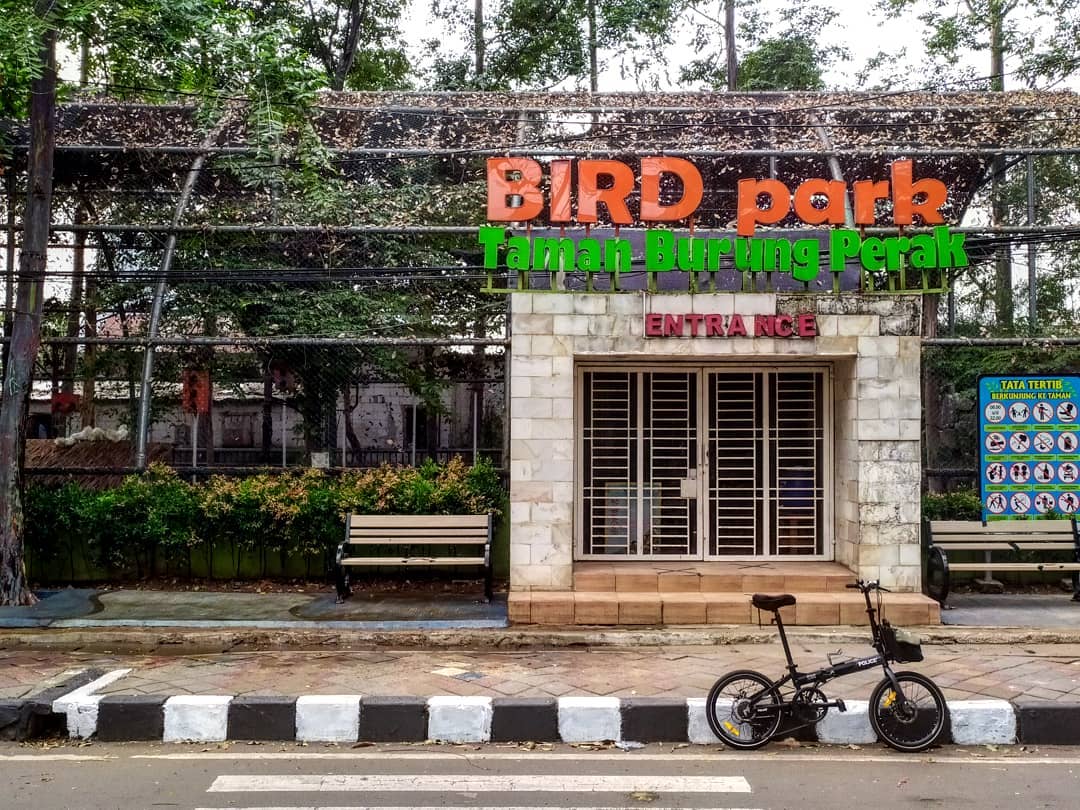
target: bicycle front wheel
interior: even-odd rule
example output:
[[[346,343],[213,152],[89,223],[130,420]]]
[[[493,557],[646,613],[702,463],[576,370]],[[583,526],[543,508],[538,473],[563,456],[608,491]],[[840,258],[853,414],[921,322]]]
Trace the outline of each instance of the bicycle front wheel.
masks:
[[[728,673],[719,679],[710,690],[706,702],[706,718],[713,733],[728,746],[746,750],[759,748],[769,742],[776,733],[781,721],[781,709],[779,697],[771,681],[761,673],[748,670],[740,670]]]
[[[904,752],[917,752],[925,750],[938,742],[945,729],[948,717],[946,701],[941,691],[930,678],[915,672],[899,672],[894,674],[899,691],[887,677],[879,683],[871,695],[869,709],[869,719],[876,734],[888,745],[896,750]]]

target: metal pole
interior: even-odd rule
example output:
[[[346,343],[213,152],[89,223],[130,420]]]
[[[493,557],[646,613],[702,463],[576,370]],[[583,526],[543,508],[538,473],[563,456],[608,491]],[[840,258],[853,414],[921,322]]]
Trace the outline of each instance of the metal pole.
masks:
[[[206,336],[167,337],[162,338],[94,336],[89,338],[56,336],[42,338],[42,344],[51,345],[79,344],[125,346],[180,347],[189,346],[227,346],[257,348],[268,348],[278,346],[312,346],[335,347],[380,346],[397,347],[430,346],[434,347],[467,346],[503,346],[505,341],[499,338],[363,338],[325,338],[321,337],[269,338]]]
[[[1035,241],[1030,241],[1027,248],[1028,272],[1028,292],[1029,334],[1036,335],[1037,325],[1036,246]],[[1031,154],[1026,159],[1027,205],[1027,226],[1035,226],[1035,193],[1034,158]]]
[[[145,350],[140,392],[136,444],[135,467],[145,469],[148,433],[150,424],[150,406],[152,394],[151,382],[154,362],[154,345],[148,344]],[[207,158],[207,153],[230,118],[227,110],[210,133],[205,137],[185,179],[180,195],[174,208],[171,224],[173,228],[179,226],[199,176]],[[169,234],[159,268],[160,277],[155,288],[147,335],[149,339],[157,338],[168,277],[177,243],[177,231]]]
[[[511,452],[511,380],[512,352],[511,342],[512,336],[512,297],[516,294],[529,294],[527,293],[513,293],[508,295],[505,306],[504,327],[504,365],[503,374],[504,396],[504,416],[502,434],[502,469],[505,475],[509,476]]]
[[[193,415],[192,422],[192,467],[197,468],[198,437],[199,415],[197,409]]]
[[[329,226],[307,225],[285,226],[251,225],[188,225],[88,224],[58,223],[50,228],[57,233],[73,232],[155,234],[181,234],[207,236],[231,234],[253,236],[266,235],[343,237],[348,236],[443,236],[447,235],[476,237],[477,225],[451,226]],[[1076,224],[1035,226],[993,225],[949,227],[950,232],[975,235],[1072,234],[1077,230]],[[869,226],[862,230],[869,235],[896,235],[896,226]],[[905,227],[905,234],[933,233],[933,226]],[[423,272],[432,270],[427,266],[398,267],[393,270]],[[566,233],[584,233],[586,225],[566,225]],[[698,224],[700,230],[731,231],[723,226],[711,227]],[[16,225],[15,232],[23,230],[22,225]],[[622,228],[624,234],[631,229]]]
[[[286,400],[283,396],[282,401],[281,438],[282,449],[281,464],[283,469],[287,467],[287,440],[286,425],[287,419]]]
[[[473,390],[473,419],[472,442],[472,463],[474,466],[477,462],[478,448],[479,414],[479,397],[478,392]]]
[[[1080,155],[1080,147],[1037,147],[1017,146],[985,148],[970,147],[916,148],[902,150],[881,146],[830,149],[739,148],[719,149],[695,149],[663,148],[664,155],[680,157],[716,158],[744,156],[748,158],[786,157],[819,158],[833,156],[840,158],[858,157],[887,158],[890,153],[915,158],[950,157],[996,157],[1032,154],[1037,155]],[[330,151],[337,157],[368,157],[390,159],[453,157],[595,157],[600,150],[591,146],[575,146],[538,148],[525,146],[504,146],[484,148],[365,147]],[[56,152],[141,154],[148,155],[258,155],[255,147],[197,147],[165,146],[135,147],[98,144],[57,145]],[[611,149],[624,157],[653,156],[659,147]],[[716,122],[701,123],[701,128],[716,129]],[[751,115],[767,115],[767,110],[754,110]],[[732,110],[717,110],[729,116]],[[906,126],[907,122],[892,124],[898,127]],[[799,129],[806,129],[805,124],[799,123]],[[787,127],[778,121],[776,127]]]
[[[416,467],[416,440],[417,414],[418,406],[415,400],[414,401],[412,409],[411,432],[411,443],[410,466]]]

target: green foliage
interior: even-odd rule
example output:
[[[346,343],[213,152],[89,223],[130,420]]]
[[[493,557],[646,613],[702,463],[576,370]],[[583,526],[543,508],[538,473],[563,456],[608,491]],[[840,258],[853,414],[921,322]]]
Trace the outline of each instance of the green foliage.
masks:
[[[67,483],[60,487],[46,486],[30,486],[26,488],[23,502],[25,531],[24,544],[32,553],[36,569],[63,572],[66,562],[72,559],[75,548],[82,542],[85,518],[90,514],[90,505],[98,494],[75,483]]]
[[[973,490],[958,490],[947,493],[928,493],[923,496],[922,503],[922,517],[927,520],[981,520],[981,500],[977,491]]]
[[[923,373],[929,377],[930,384],[938,387],[948,421],[938,426],[949,431],[950,440],[946,446],[938,448],[931,466],[968,468],[976,467],[980,444],[978,433],[977,383],[979,375],[1074,374],[1080,372],[1080,347],[1014,347],[957,347],[925,349],[923,353]],[[927,411],[926,419],[942,420],[942,416]]]
[[[964,76],[958,68],[961,57],[972,52],[989,52],[992,46],[992,30],[996,19],[1000,25],[1002,48],[1009,61],[1009,71],[1029,87],[1054,87],[1080,70],[1080,59],[1076,46],[1080,33],[1080,3],[1075,0],[968,0],[962,3],[951,0],[877,0],[877,7],[892,17],[915,17],[927,27],[929,33],[921,50],[929,60],[917,66],[913,76],[921,85],[931,75],[946,79]],[[994,89],[995,80],[1003,83],[1005,77],[989,77],[990,70],[979,70],[979,83],[987,89]]]
[[[838,12],[831,6],[795,0],[780,6],[763,5],[759,0],[740,0],[736,7],[738,72],[737,90],[749,92],[774,91],[804,91],[824,89],[823,72],[833,63],[849,58],[846,48],[830,43],[826,32],[833,24]],[[709,25],[699,21],[694,38],[694,47],[701,56],[688,62],[680,68],[680,82],[716,88],[727,88],[727,59],[724,42],[723,21],[707,18],[714,24]]]
[[[144,476],[129,476],[116,488],[104,491],[81,501],[81,509],[76,515],[78,529],[87,537],[92,555],[98,563],[111,569],[129,570],[134,567],[140,575],[156,571],[159,562],[174,566],[182,564],[197,541],[195,532],[197,504],[191,485],[179,479],[170,468],[153,464]],[[69,517],[63,517],[64,521],[75,522]]]
[[[745,54],[739,62],[737,80],[738,90],[749,92],[774,91],[812,91],[825,89],[821,71],[825,60],[809,37],[801,35],[793,35],[787,37],[763,40],[759,45]],[[683,81],[703,81],[715,87],[726,87],[726,67],[717,64],[715,56],[705,60],[699,60],[688,65],[683,72]]]
[[[183,481],[167,468],[153,465],[145,476],[128,476],[118,487],[94,492],[73,483],[58,487],[35,486],[28,489],[26,542],[38,569],[50,572],[50,579],[64,579],[65,556],[71,557],[73,545],[86,542],[91,559],[109,573],[149,576],[162,572],[188,575],[193,554],[211,562],[217,549],[228,549],[233,563],[229,576],[241,576],[243,559],[258,559],[258,575],[266,576],[272,555],[278,556],[282,570],[287,560],[328,561],[342,538],[344,516],[349,512],[364,514],[498,514],[505,497],[497,472],[487,460],[470,467],[457,457],[443,466],[429,462],[418,468],[389,467],[352,471],[335,478],[317,470],[280,474],[262,474],[240,479],[216,476],[194,486]]]
[[[443,41],[431,41],[430,46],[436,53],[432,82],[437,89],[472,89],[501,90],[527,88],[547,88],[567,80],[585,80],[591,76],[590,27],[594,30],[596,50],[623,53],[638,46],[648,50],[655,59],[671,41],[671,31],[682,7],[676,0],[573,0],[553,3],[542,0],[503,0],[484,9],[484,72],[477,76],[474,56],[476,41],[471,7],[434,0],[432,7],[434,14],[467,43],[465,51],[439,51]]]

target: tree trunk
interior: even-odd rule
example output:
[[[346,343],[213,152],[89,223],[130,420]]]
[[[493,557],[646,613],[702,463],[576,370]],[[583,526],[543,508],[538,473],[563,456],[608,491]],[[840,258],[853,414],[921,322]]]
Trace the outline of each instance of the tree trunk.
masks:
[[[484,9],[483,4],[483,0],[474,0],[474,15],[473,26],[475,61],[475,74],[478,78],[483,76],[485,71]]]
[[[5,337],[11,337],[12,325],[11,318],[14,300],[15,256],[15,241],[16,173],[12,165],[7,172],[6,180],[7,206],[5,295],[4,299],[5,307],[3,328]],[[6,374],[9,352],[9,345],[5,342],[2,348],[2,371]]]
[[[598,92],[598,59],[597,52],[598,48],[597,33],[597,19],[596,0],[588,0],[587,14],[588,18],[588,43],[590,66],[590,90],[594,93]]]
[[[995,255],[995,302],[996,324],[1001,335],[1011,335],[1013,330],[1015,305],[1012,284],[1012,272],[1010,251],[1007,245],[998,248]],[[991,0],[989,7],[991,30],[990,68],[991,88],[992,92],[1004,92],[1004,42],[1003,35],[1004,13],[1001,0]],[[1006,210],[1003,194],[1005,182],[1006,161],[1004,156],[996,156],[991,163],[991,213],[992,225],[999,226],[1005,224]]]
[[[35,359],[40,345],[48,240],[50,231],[55,122],[56,67],[55,62],[56,31],[51,28],[43,34],[40,50],[41,75],[31,83],[30,132],[27,203],[9,358],[0,405],[0,605],[30,605],[37,601],[27,583],[23,549],[24,517],[22,500],[21,457],[25,439],[26,415]],[[39,0],[35,12],[43,17],[48,13],[51,3]]]
[[[360,0],[352,0],[349,5],[346,29],[342,45],[342,50],[340,58],[330,78],[331,82],[331,89],[335,91],[342,91],[354,64],[359,44],[361,25],[368,12],[368,2],[361,4]]]
[[[731,92],[737,90],[738,71],[735,32],[735,0],[725,0],[725,43],[727,83],[727,89]]]

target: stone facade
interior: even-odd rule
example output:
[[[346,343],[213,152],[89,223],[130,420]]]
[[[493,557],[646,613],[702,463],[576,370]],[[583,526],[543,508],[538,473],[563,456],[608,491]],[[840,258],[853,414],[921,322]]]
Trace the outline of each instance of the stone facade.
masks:
[[[641,358],[642,362],[695,359],[704,362],[745,362],[748,367],[797,361],[829,365],[832,379],[833,524],[826,531],[826,550],[860,576],[900,590],[918,590],[920,582],[920,298],[913,296],[734,294],[657,295],[520,293],[512,295],[510,467],[511,497],[511,589],[546,591],[571,589],[575,542],[575,363]],[[816,312],[819,336],[813,339],[747,338],[644,338],[644,307],[653,313],[766,314]]]

